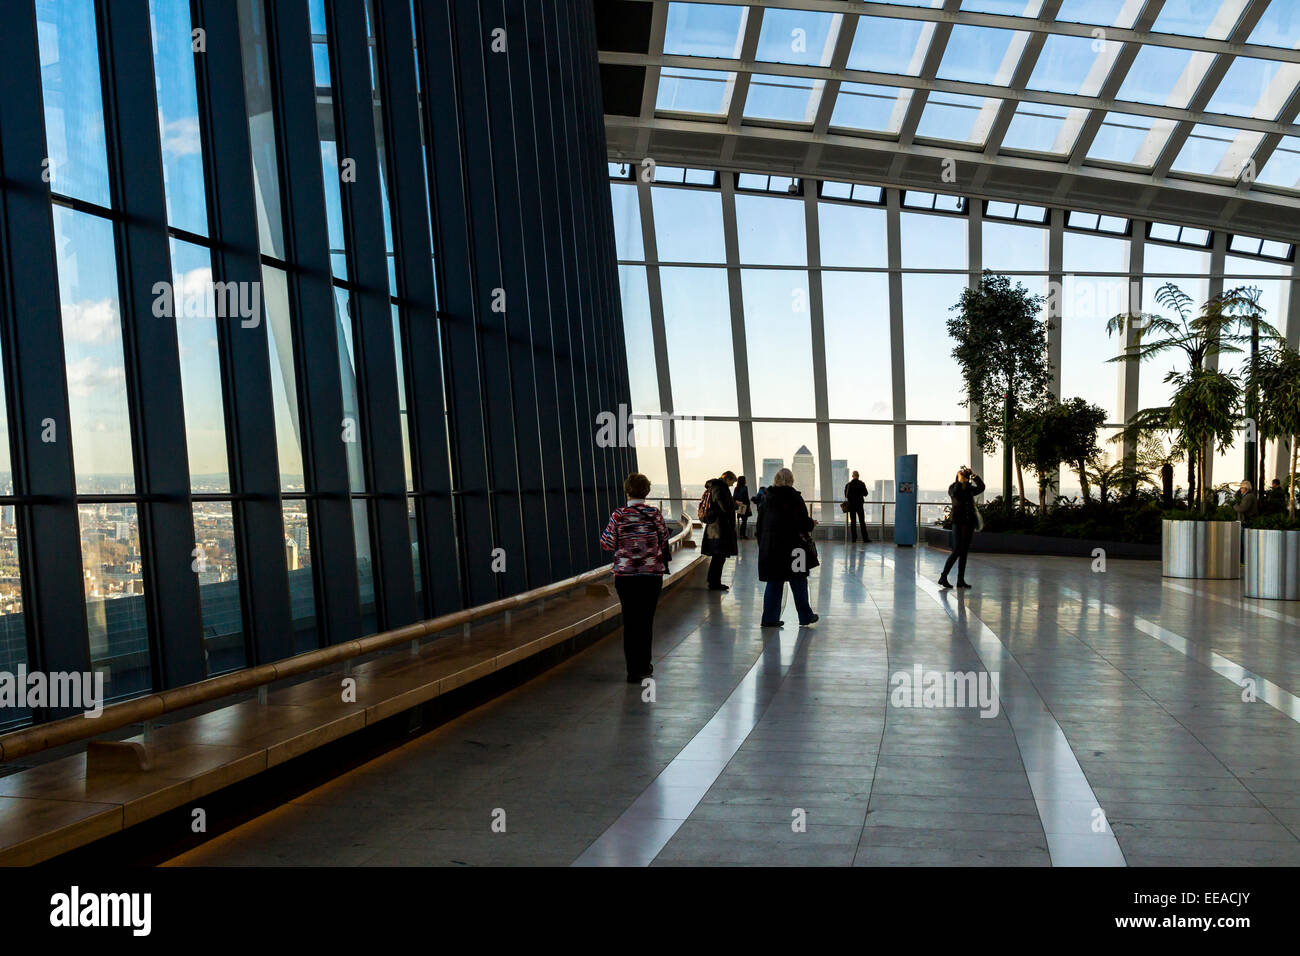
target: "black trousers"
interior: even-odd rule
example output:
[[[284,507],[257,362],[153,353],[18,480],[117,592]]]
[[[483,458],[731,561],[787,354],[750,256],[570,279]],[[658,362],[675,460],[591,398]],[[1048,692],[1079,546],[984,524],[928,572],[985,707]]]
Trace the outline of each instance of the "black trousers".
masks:
[[[958,565],[958,582],[964,582],[968,554],[975,528],[975,524],[971,521],[953,524],[953,549],[945,564],[942,577],[946,578],[954,563]]]
[[[738,536],[742,538],[747,537],[747,525],[749,518],[749,514],[739,515]]]
[[[707,583],[711,586],[717,586],[721,585],[721,580],[722,572],[728,556],[715,554],[711,556],[707,574]]]
[[[624,649],[628,675],[642,676],[650,674],[653,621],[662,585],[662,576],[655,574],[638,575],[615,575],[615,587],[621,603],[624,635]]]
[[[856,542],[858,530],[860,527],[863,542],[868,542],[870,539],[868,535],[865,519],[864,506],[860,504],[855,507],[851,506],[849,511],[851,540]]]

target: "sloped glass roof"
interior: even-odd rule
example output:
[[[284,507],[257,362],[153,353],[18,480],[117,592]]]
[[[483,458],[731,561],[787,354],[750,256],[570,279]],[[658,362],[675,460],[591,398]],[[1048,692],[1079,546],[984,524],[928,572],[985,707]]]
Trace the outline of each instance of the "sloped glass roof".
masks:
[[[1044,20],[1042,0],[962,0],[955,10],[943,0],[898,0],[864,3],[862,12],[823,0],[769,0],[759,3],[671,0],[654,4],[663,46],[645,54],[601,53],[608,62],[645,64],[647,80],[656,84],[655,117],[719,126],[719,136],[775,125],[786,144],[799,135],[861,137],[877,144],[892,137],[905,150],[913,141],[955,144],[997,162],[1005,149],[1007,161],[1061,162],[1063,175],[1116,166],[1153,175],[1163,184],[1223,179],[1276,200],[1279,191],[1300,195],[1296,144],[1300,142],[1300,1],[1168,0],[1156,6],[1130,0],[1065,0]]]

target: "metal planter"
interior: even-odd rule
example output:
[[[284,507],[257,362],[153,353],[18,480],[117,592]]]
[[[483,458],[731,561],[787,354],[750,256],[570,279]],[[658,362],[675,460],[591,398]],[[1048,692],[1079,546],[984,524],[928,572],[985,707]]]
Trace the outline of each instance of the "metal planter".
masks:
[[[1277,600],[1300,600],[1300,531],[1246,529],[1245,534],[1245,572],[1243,593],[1249,597]]]
[[[1162,576],[1174,578],[1233,579],[1240,577],[1241,523],[1234,521],[1164,520],[1162,538]]]

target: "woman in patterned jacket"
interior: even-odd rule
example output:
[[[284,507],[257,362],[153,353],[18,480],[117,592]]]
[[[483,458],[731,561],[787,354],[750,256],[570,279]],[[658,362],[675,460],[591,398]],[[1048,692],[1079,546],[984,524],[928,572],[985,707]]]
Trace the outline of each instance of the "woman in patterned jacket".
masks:
[[[662,584],[663,575],[667,573],[670,533],[660,511],[645,502],[651,486],[649,479],[641,473],[631,473],[623,484],[628,498],[626,506],[615,509],[600,540],[601,549],[614,552],[613,570],[615,585],[621,604],[628,683],[639,683],[653,673],[651,654],[653,620]]]

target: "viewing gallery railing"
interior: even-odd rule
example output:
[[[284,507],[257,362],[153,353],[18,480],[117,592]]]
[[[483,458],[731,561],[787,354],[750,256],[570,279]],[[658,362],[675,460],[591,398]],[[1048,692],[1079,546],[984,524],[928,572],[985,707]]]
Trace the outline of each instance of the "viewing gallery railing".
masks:
[[[81,714],[36,725],[0,735],[0,763],[85,740],[131,725],[256,689],[263,696],[269,684],[410,643],[414,651],[421,639],[457,629],[466,629],[475,622],[505,614],[507,623],[512,612],[594,583],[613,572],[609,565],[492,602],[357,639],[309,651],[275,662],[234,671],[199,682],[107,705],[100,716],[92,720]],[[672,552],[693,546],[691,525],[687,524],[669,540]]]
[[[869,526],[878,528],[883,538],[885,529],[893,526],[892,514],[886,521],[887,509],[896,507],[896,499],[868,499],[863,503]],[[658,497],[647,500],[657,503],[665,515],[684,514],[694,519],[698,498],[680,498]],[[820,505],[823,518],[829,511],[837,517],[847,540],[850,526],[849,514],[839,510],[841,499],[804,499],[807,506]],[[943,516],[944,510],[950,506],[950,501],[917,502],[917,527],[924,525],[925,509],[931,509],[930,513],[937,523]],[[684,505],[682,509],[664,508],[664,503]],[[873,509],[879,510],[879,521],[873,519]],[[751,513],[751,518],[756,520],[756,513]],[[817,516],[810,507],[810,513]]]

